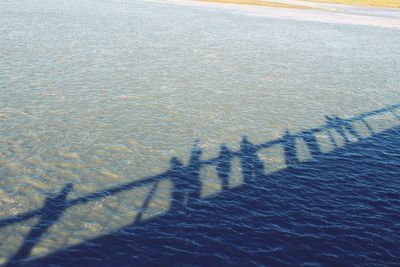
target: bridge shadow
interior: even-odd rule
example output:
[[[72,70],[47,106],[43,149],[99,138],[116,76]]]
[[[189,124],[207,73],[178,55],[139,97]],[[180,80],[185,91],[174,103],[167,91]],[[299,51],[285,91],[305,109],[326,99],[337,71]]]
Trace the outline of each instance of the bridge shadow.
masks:
[[[63,213],[67,207],[66,206],[66,198],[68,194],[72,189],[73,185],[71,184],[66,184],[59,194],[55,195],[51,195],[46,198],[44,205],[43,211],[37,224],[33,226],[31,230],[25,238],[20,248],[15,255],[11,258],[10,263],[15,262],[19,262],[29,257],[30,253],[34,247],[39,241],[41,237],[46,231],[50,226],[57,222],[59,218]]]
[[[334,116],[327,116],[325,126],[294,134],[286,131],[282,138],[261,144],[254,144],[244,135],[238,152],[221,143],[219,156],[204,161],[200,146],[196,143],[191,152],[188,164],[184,165],[178,158],[171,159],[170,168],[160,175],[97,192],[75,200],[65,200],[73,185],[66,185],[57,196],[51,196],[46,200],[43,208],[12,218],[0,220],[1,227],[36,217],[40,219],[26,237],[18,252],[10,260],[6,266],[201,266],[297,265],[300,261],[311,264],[351,266],[367,264],[366,259],[379,264],[395,265],[400,263],[396,240],[400,240],[400,230],[395,222],[400,220],[400,181],[395,177],[400,177],[399,161],[400,157],[399,126],[378,133],[367,123],[368,118],[398,109],[400,105],[395,105],[344,120]],[[65,210],[76,205],[100,199],[105,196],[133,189],[150,182],[151,186],[140,211],[132,223],[113,232],[55,252],[39,258],[29,259],[29,254],[44,232],[57,221]],[[149,220],[143,220],[143,214],[154,196],[159,182],[166,179],[174,183],[170,208],[165,213]],[[201,171],[208,166],[213,166],[221,189],[210,197],[202,197]],[[278,145],[282,149],[284,167],[274,172],[270,172],[259,152]],[[234,159],[240,159],[241,178],[232,185]],[[324,152],[318,137],[323,131],[333,147],[329,152]],[[299,140],[305,144],[310,156],[306,161],[301,159],[297,144]],[[362,123],[369,134],[365,138],[352,126],[356,123]],[[392,114],[399,120],[397,113]]]

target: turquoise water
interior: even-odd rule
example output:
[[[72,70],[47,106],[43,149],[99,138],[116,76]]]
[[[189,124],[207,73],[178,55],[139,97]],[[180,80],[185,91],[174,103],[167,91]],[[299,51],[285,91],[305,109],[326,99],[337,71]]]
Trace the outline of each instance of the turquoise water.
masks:
[[[240,9],[177,5],[137,1],[6,1],[0,2],[0,219],[12,218],[42,208],[50,193],[58,193],[68,182],[74,185],[65,198],[72,201],[102,190],[144,179],[168,171],[172,157],[177,157],[186,166],[195,145],[202,150],[201,159],[206,160],[218,157],[222,143],[238,152],[244,135],[253,143],[258,144],[281,139],[286,130],[294,134],[326,124],[325,114],[347,119],[400,102],[399,90],[400,78],[400,37],[398,28],[274,18],[250,15]],[[156,196],[143,212],[143,206],[153,189],[150,183],[68,208],[46,231],[28,254],[32,256],[41,256],[110,233],[135,221],[149,221],[170,211],[175,182],[166,180],[157,187]],[[37,216],[0,228],[0,264],[4,263],[17,252],[31,228],[39,222]],[[201,200],[217,196],[224,188],[215,167],[201,168]],[[265,166],[266,175],[288,168],[283,147],[279,145],[258,153]],[[398,126],[398,109],[393,112],[383,112],[366,118],[376,134]],[[338,131],[334,133],[335,145],[326,132],[322,131],[317,136],[323,155],[347,144]],[[232,162],[230,189],[244,185],[240,159]],[[312,160],[312,154],[301,139],[296,148],[301,162]],[[374,135],[361,122],[351,123],[364,139]],[[360,139],[351,135],[349,142],[357,143]]]

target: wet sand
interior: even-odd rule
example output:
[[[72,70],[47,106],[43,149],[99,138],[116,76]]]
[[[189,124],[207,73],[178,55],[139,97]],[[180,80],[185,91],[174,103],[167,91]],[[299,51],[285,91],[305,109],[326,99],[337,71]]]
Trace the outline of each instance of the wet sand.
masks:
[[[229,10],[233,12],[239,12],[249,16],[306,21],[340,24],[346,24],[368,26],[374,26],[390,28],[400,28],[400,10],[387,8],[381,8],[361,6],[355,6],[330,3],[322,3],[293,0],[273,0],[277,3],[291,5],[292,7],[301,6],[308,9],[287,8],[267,6],[259,6],[245,5],[234,3],[220,3],[220,1],[202,1],[180,0],[151,0],[151,2],[165,3],[192,6]]]
[[[317,2],[336,3],[342,4],[355,5],[363,5],[368,6],[383,7],[396,8],[400,8],[400,1],[396,0],[316,0],[306,0],[304,1]]]
[[[62,216],[44,217],[54,225],[32,218],[0,228],[0,265],[11,259],[27,255],[25,247],[31,248],[31,257],[43,255],[111,233],[134,222],[159,217],[171,209],[177,180],[166,179],[155,188],[153,176],[162,174],[170,169],[170,158],[179,158],[185,167],[200,157],[191,151],[195,143],[203,150],[201,159],[208,162],[219,155],[221,145],[237,152],[243,147],[243,136],[248,136],[252,143],[261,144],[282,138],[283,132],[300,133],[325,124],[324,115],[333,115],[346,119],[399,102],[399,86],[400,46],[398,30],[400,14],[395,10],[342,6],[332,13],[316,9],[302,10],[187,1],[151,2],[124,0],[61,0],[56,2],[48,0],[5,0],[0,2],[0,32],[4,33],[4,42],[0,42],[0,218],[4,222],[23,214],[51,209],[54,198],[63,200],[71,182],[74,186],[65,201],[76,204],[65,210]],[[202,168],[198,179],[202,184],[201,199],[219,195],[222,188],[238,187],[243,180],[242,161],[234,159],[231,165],[231,180],[219,180],[217,168]],[[262,151],[260,159],[264,161],[268,173],[285,168],[285,150],[280,145]],[[389,127],[397,127],[399,111],[395,115],[373,116],[367,122],[375,134]],[[316,136],[322,151],[330,153],[335,145],[342,149],[345,144],[356,140],[340,138],[340,133],[334,133],[331,142],[328,134]],[[305,141],[299,141],[298,161],[307,161],[312,155]],[[286,183],[291,194],[293,176],[266,188],[276,188]],[[361,124],[353,126],[361,136],[369,131]],[[242,199],[251,199],[255,193],[241,193]],[[33,236],[36,244],[33,248],[26,239]],[[293,200],[304,199],[300,189]],[[210,207],[217,207],[222,203],[213,199]],[[275,198],[280,203],[295,203],[285,199]],[[155,253],[162,251],[159,246],[152,246]],[[108,190],[124,188],[131,185],[128,191]],[[355,180],[350,170],[345,177]],[[365,191],[376,190],[372,183]],[[315,199],[308,187],[301,186]],[[398,181],[387,176],[388,183]],[[151,228],[152,235],[161,232]],[[262,181],[276,180],[270,176]],[[91,201],[80,203],[89,196]],[[246,214],[242,215],[239,220],[246,220]],[[154,196],[153,201],[148,201],[148,196]],[[179,222],[175,227],[186,227]],[[297,227],[292,233],[302,232]],[[347,154],[355,152],[348,147]],[[383,157],[378,163],[387,162]],[[271,194],[263,194],[271,200]]]
[[[271,1],[253,0],[201,0],[199,1],[210,2],[214,2],[232,4],[250,5],[263,6],[269,7],[284,8],[307,9],[311,8],[305,5],[296,5],[288,3]]]
[[[326,4],[330,5],[334,4],[334,5],[338,4],[354,6],[367,6],[371,7],[392,8],[400,8],[400,1],[396,0],[380,0],[376,1],[370,0],[274,0],[270,1],[256,0],[201,0],[199,1],[214,2],[224,3],[239,4],[250,5],[265,6],[276,7],[293,8],[306,9],[313,6],[317,5],[322,5]]]

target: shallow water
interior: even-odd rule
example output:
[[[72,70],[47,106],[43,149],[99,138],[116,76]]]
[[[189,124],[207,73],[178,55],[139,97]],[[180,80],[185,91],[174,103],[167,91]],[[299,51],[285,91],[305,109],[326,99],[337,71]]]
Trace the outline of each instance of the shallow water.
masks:
[[[398,145],[396,141],[400,110],[392,104],[399,103],[400,37],[398,28],[303,21],[264,16],[250,16],[247,8],[176,5],[137,1],[6,1],[0,4],[0,265],[13,257],[17,260],[44,256],[44,262],[72,266],[62,248],[78,245],[79,258],[108,265],[117,259],[100,248],[119,240],[124,248],[135,248],[134,254],[117,246],[109,248],[128,264],[130,260],[152,265],[169,265],[173,259],[183,264],[216,263],[235,264],[235,256],[249,265],[304,262],[308,264],[326,263],[393,264],[400,263],[396,241],[399,182],[395,179],[398,172]],[[295,137],[295,162],[288,160],[286,129]],[[222,144],[234,151],[234,156],[218,160]],[[171,157],[178,157],[184,166],[171,174]],[[350,248],[332,237],[338,233],[354,241]],[[325,114],[343,119],[327,127]],[[316,252],[316,240],[322,240],[324,250]],[[246,169],[256,170],[253,178],[247,178]],[[125,234],[103,237],[119,229]],[[246,244],[244,235],[253,237],[254,242]],[[188,180],[183,186],[176,178],[182,176]],[[355,255],[342,258],[351,247]],[[36,241],[31,248],[25,241],[30,238]],[[175,204],[179,188],[181,206]],[[313,150],[313,141],[318,143],[319,151]],[[263,183],[252,184],[252,180],[263,179]],[[263,166],[254,162],[255,153]],[[245,145],[245,135],[253,145]],[[325,179],[333,182],[324,188]],[[62,257],[47,255],[61,252]],[[304,131],[318,128],[310,134]],[[292,171],[295,165],[302,171]],[[224,247],[227,242],[235,245]]]

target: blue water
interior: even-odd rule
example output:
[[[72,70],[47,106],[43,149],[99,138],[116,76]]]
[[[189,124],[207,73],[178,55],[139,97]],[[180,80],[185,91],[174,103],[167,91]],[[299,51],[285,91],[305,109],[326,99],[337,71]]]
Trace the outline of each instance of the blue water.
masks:
[[[161,216],[144,222],[137,219],[130,225],[121,228],[113,233],[85,241],[81,244],[67,248],[37,259],[23,260],[27,253],[47,228],[54,224],[66,209],[83,202],[91,201],[139,186],[140,182],[126,184],[90,195],[74,201],[67,201],[66,196],[72,189],[73,184],[67,184],[59,194],[46,200],[38,222],[31,230],[20,249],[9,262],[9,267],[20,264],[28,266],[288,266],[398,266],[400,262],[399,240],[400,236],[400,143],[399,139],[400,127],[394,127],[379,133],[373,133],[367,138],[361,138],[351,124],[385,112],[391,112],[400,106],[396,105],[358,116],[348,120],[336,120],[319,129],[307,130],[296,136],[287,135],[282,139],[258,145],[253,144],[244,136],[239,152],[230,151],[222,146],[219,157],[208,161],[200,160],[202,149],[193,147],[188,166],[182,165],[178,159],[172,159],[170,170],[158,176],[148,178],[144,183],[154,180],[171,179],[174,183],[173,203],[168,212]],[[216,165],[221,178],[231,176],[230,164],[235,156],[240,158],[244,180],[244,184],[236,189],[225,189],[216,196],[208,199],[200,199],[199,170],[210,163]],[[284,144],[288,168],[266,176],[263,164],[257,156],[256,151],[277,142]],[[314,136],[316,132],[324,129],[342,134],[344,138],[353,134],[359,138],[354,144],[346,141],[344,146],[337,148],[330,153],[322,153]],[[303,138],[313,154],[312,160],[302,163],[298,162],[296,148],[292,146],[294,138]],[[2,226],[27,218],[17,217],[1,221]],[[155,191],[151,191],[142,207],[146,208]],[[187,193],[188,201],[183,198]]]
[[[357,8],[341,12],[287,10],[206,4],[170,4],[162,2],[119,0],[1,0],[0,6],[0,265],[13,266],[265,266],[291,265],[350,266],[400,266],[399,249],[399,197],[400,67],[399,11]]]

